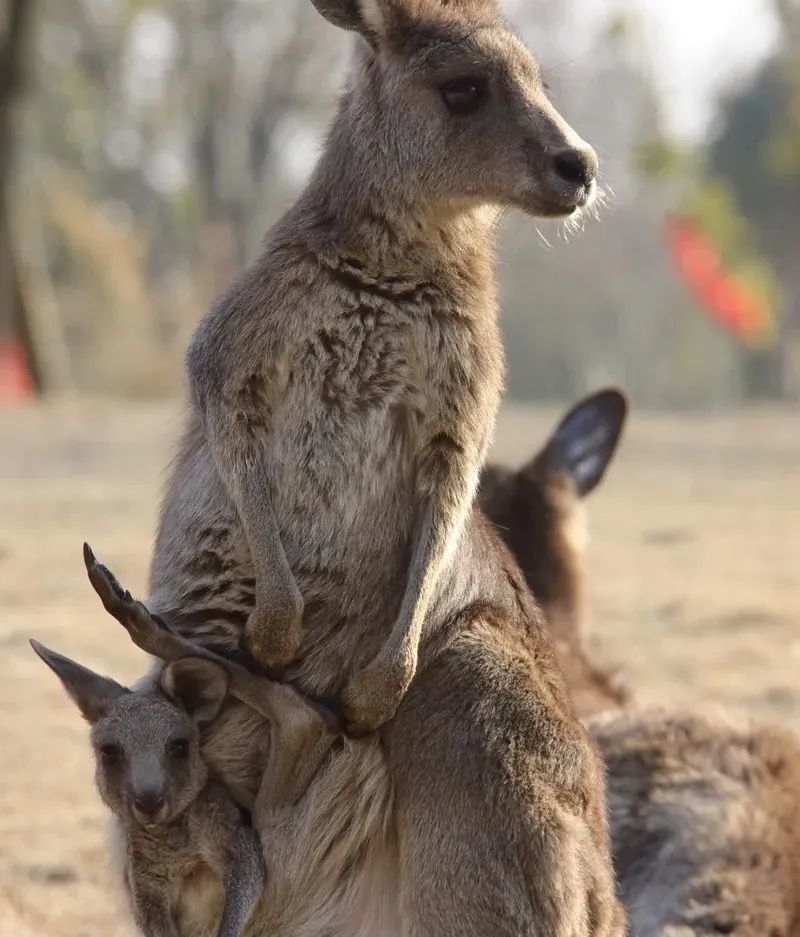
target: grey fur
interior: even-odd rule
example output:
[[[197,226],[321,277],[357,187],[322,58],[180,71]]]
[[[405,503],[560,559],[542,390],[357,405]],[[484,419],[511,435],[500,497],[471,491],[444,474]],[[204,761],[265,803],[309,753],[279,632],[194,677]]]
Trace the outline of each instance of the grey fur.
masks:
[[[170,662],[199,658],[228,673],[231,695],[252,703],[248,707],[231,700],[211,727],[203,744],[203,755],[214,775],[223,779],[239,803],[251,808],[268,862],[269,880],[266,894],[252,924],[253,935],[370,935],[376,932],[386,936],[408,934],[408,916],[402,908],[402,854],[398,831],[397,794],[379,736],[342,741],[340,749],[330,752],[335,733],[316,705],[305,701],[290,687],[254,677],[239,665],[172,632],[126,592],[87,549],[87,564],[91,579],[106,607],[122,623],[139,648]],[[573,847],[562,853],[561,883],[573,887],[597,872],[581,866],[581,850]],[[567,934],[609,933],[594,930],[593,914],[604,914],[602,906],[580,903],[587,917],[571,921]],[[293,795],[283,799],[288,809],[277,811],[273,802],[266,809],[260,804],[263,790],[292,790],[292,784],[271,780],[277,777],[294,780]],[[565,911],[574,914],[574,908],[558,899],[542,910],[558,923]],[[445,907],[458,901],[455,881],[438,899]],[[574,823],[572,833],[586,850],[588,843]],[[562,848],[569,845],[571,837],[558,844]],[[524,913],[524,905],[516,905],[514,911]]]
[[[638,937],[710,937],[724,933],[740,937],[798,937],[800,933],[800,743],[790,731],[775,727],[740,728],[723,721],[694,714],[654,711],[622,713],[592,719],[590,727],[607,761],[615,863],[623,898],[630,912],[632,931]]]
[[[240,812],[223,787],[211,780],[200,750],[199,722],[214,719],[228,691],[224,671],[206,661],[183,661],[164,670],[161,683],[133,692],[32,641],[33,649],[58,676],[91,725],[91,737],[96,759],[96,781],[101,797],[115,816],[126,859],[126,883],[136,923],[145,937],[181,937],[186,931],[184,892],[202,879],[217,879],[222,885],[224,896],[217,937],[241,937],[262,892],[264,874],[260,844],[254,832],[242,823]],[[196,679],[184,680],[187,668],[194,668]],[[194,691],[200,684],[206,689],[200,700]],[[186,750],[182,755],[174,748],[179,744]]]
[[[337,736],[322,716],[290,688],[242,673],[240,669],[176,638],[177,647],[164,644],[164,633],[128,595],[127,610],[119,613],[141,645],[169,647],[168,662],[155,679],[131,691],[32,641],[35,652],[53,669],[90,723],[96,759],[96,781],[99,792],[116,819],[115,835],[121,842],[125,883],[137,925],[146,937],[176,937],[214,933],[221,937],[235,937],[254,932],[265,915],[257,910],[265,880],[262,844],[257,832],[282,823],[301,798]],[[261,750],[269,755],[259,763],[252,751],[246,771],[237,770],[228,742],[210,742],[202,729],[216,719],[228,694],[229,684],[254,707],[240,707],[240,720],[257,726]],[[255,829],[243,823],[240,805],[252,810]],[[185,744],[185,756],[174,753],[175,741]],[[241,795],[238,807],[223,783]],[[106,571],[94,565],[96,584]],[[256,783],[242,796],[248,781]],[[110,759],[109,746],[119,753]]]

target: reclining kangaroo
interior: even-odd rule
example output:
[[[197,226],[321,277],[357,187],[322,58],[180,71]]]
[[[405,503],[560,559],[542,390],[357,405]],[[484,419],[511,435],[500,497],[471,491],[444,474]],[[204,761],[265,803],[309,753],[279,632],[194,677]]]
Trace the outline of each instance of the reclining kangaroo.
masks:
[[[588,493],[599,481],[614,451],[626,408],[619,393],[608,389],[581,401],[565,416],[544,448],[518,471],[492,465],[485,470],[480,493],[481,504],[515,554],[552,630],[570,692],[606,760],[614,863],[622,897],[630,912],[631,932],[639,937],[766,937],[800,937],[800,743],[794,733],[772,726],[737,727],[721,719],[677,711],[618,709],[630,701],[586,651],[582,630],[585,568],[574,530],[580,511],[578,496]]]
[[[358,34],[358,63],[317,170],[297,203],[271,233],[265,254],[218,302],[189,347],[191,414],[165,501],[152,572],[150,608],[183,634],[232,654],[245,642],[254,663],[281,671],[307,694],[340,697],[351,733],[378,727],[395,796],[401,912],[408,935],[617,934],[625,928],[610,872],[601,763],[575,716],[530,595],[511,558],[471,504],[500,394],[502,355],[496,319],[492,240],[501,208],[514,205],[536,215],[569,215],[592,199],[597,160],[545,97],[538,66],[491,0],[316,0],[321,14]]]
[[[622,897],[630,912],[632,932],[641,937],[712,937],[723,933],[737,937],[800,937],[800,743],[793,733],[774,726],[737,727],[719,719],[679,711],[633,711],[594,717],[588,724],[607,761],[614,856]]]

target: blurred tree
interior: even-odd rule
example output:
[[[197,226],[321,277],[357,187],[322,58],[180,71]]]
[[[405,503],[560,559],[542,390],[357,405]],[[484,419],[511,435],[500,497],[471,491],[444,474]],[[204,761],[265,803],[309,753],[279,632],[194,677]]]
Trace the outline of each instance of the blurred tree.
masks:
[[[25,126],[22,177],[27,196],[17,206],[40,248],[39,274],[51,278],[60,316],[65,323],[80,385],[85,389],[111,388],[159,393],[173,389],[181,374],[180,362],[189,333],[209,302],[252,257],[269,222],[282,209],[305,174],[319,129],[333,102],[346,38],[332,33],[309,2],[270,5],[250,0],[107,0],[41,1],[42,17],[34,52],[38,79]],[[122,362],[112,351],[121,346],[129,351]]]
[[[31,59],[35,81],[25,114],[16,182],[11,191],[30,263],[65,328],[79,389],[157,394],[176,390],[182,375],[181,359],[191,330],[211,299],[259,249],[260,238],[306,178],[341,80],[348,37],[329,28],[307,0],[276,3],[240,0],[37,0],[40,12]],[[732,345],[699,314],[672,270],[664,243],[663,217],[683,191],[674,179],[642,173],[641,142],[660,137],[660,108],[636,16],[614,16],[598,32],[584,0],[506,0],[504,5],[538,53],[558,107],[600,153],[609,203],[578,237],[567,227],[515,218],[503,239],[503,320],[508,340],[511,392],[518,397],[566,397],[606,379],[626,384],[640,403],[681,404],[724,400],[737,393],[740,378]]]
[[[797,220],[800,215],[800,49],[800,6],[793,0],[775,0],[783,27],[783,42],[780,52],[760,69],[751,83],[722,103],[720,129],[710,148],[708,166],[711,174],[727,182],[744,217],[752,227],[759,250],[770,260],[778,280],[783,298],[779,340],[776,346],[777,362],[768,355],[754,375],[757,379],[766,380],[770,369],[780,378],[776,390],[797,392],[800,388],[800,370],[800,229]]]
[[[601,184],[609,193],[596,218],[587,218],[583,232],[574,232],[564,226],[513,218],[503,239],[503,320],[507,341],[510,393],[517,398],[569,398],[607,381],[625,385],[639,405],[686,406],[726,400],[739,394],[735,352],[729,340],[701,314],[675,274],[664,242],[664,217],[685,190],[682,174],[657,175],[644,171],[650,155],[643,150],[643,142],[663,138],[660,108],[636,16],[613,15],[581,58],[570,58],[568,67],[554,67],[546,56],[541,64],[561,111],[599,153],[602,173]]]
[[[5,12],[0,27],[0,139],[0,342],[8,342],[22,349],[29,371],[38,383],[40,376],[34,351],[27,309],[22,290],[10,217],[10,192],[17,153],[17,142],[19,133],[18,114],[24,91],[30,59],[29,48],[36,0],[6,0]]]

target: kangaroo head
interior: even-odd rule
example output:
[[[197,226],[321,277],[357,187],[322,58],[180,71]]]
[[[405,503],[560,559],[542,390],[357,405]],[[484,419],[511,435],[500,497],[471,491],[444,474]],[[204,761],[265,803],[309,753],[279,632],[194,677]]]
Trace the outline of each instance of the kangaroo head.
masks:
[[[549,101],[539,65],[492,0],[312,0],[321,14],[335,25],[355,31],[360,37],[359,67],[344,98],[340,120],[340,169],[346,159],[357,159],[371,171],[361,173],[363,185],[378,184],[417,206],[436,211],[457,211],[483,204],[517,207],[536,216],[567,216],[589,203],[594,195],[598,161],[594,152],[565,121]]]
[[[133,691],[33,641],[32,646],[41,659],[55,672],[91,727],[91,739],[96,761],[95,780],[102,799],[117,816],[140,826],[153,826],[169,822],[179,816],[195,799],[207,781],[207,770],[200,753],[200,728],[216,716],[227,694],[228,678],[223,669],[208,661],[189,658],[167,665],[157,684]]]

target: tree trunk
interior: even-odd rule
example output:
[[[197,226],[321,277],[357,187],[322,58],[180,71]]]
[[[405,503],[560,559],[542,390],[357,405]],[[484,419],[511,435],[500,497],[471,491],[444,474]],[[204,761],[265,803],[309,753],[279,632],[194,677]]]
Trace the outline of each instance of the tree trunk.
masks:
[[[33,23],[33,11],[35,0],[7,0],[6,20],[0,44],[0,342],[12,341],[19,344],[26,358],[28,367],[38,388],[40,381],[27,313],[21,288],[10,221],[10,192],[14,168],[17,133],[16,118],[18,106],[22,97],[28,54],[28,45]]]

